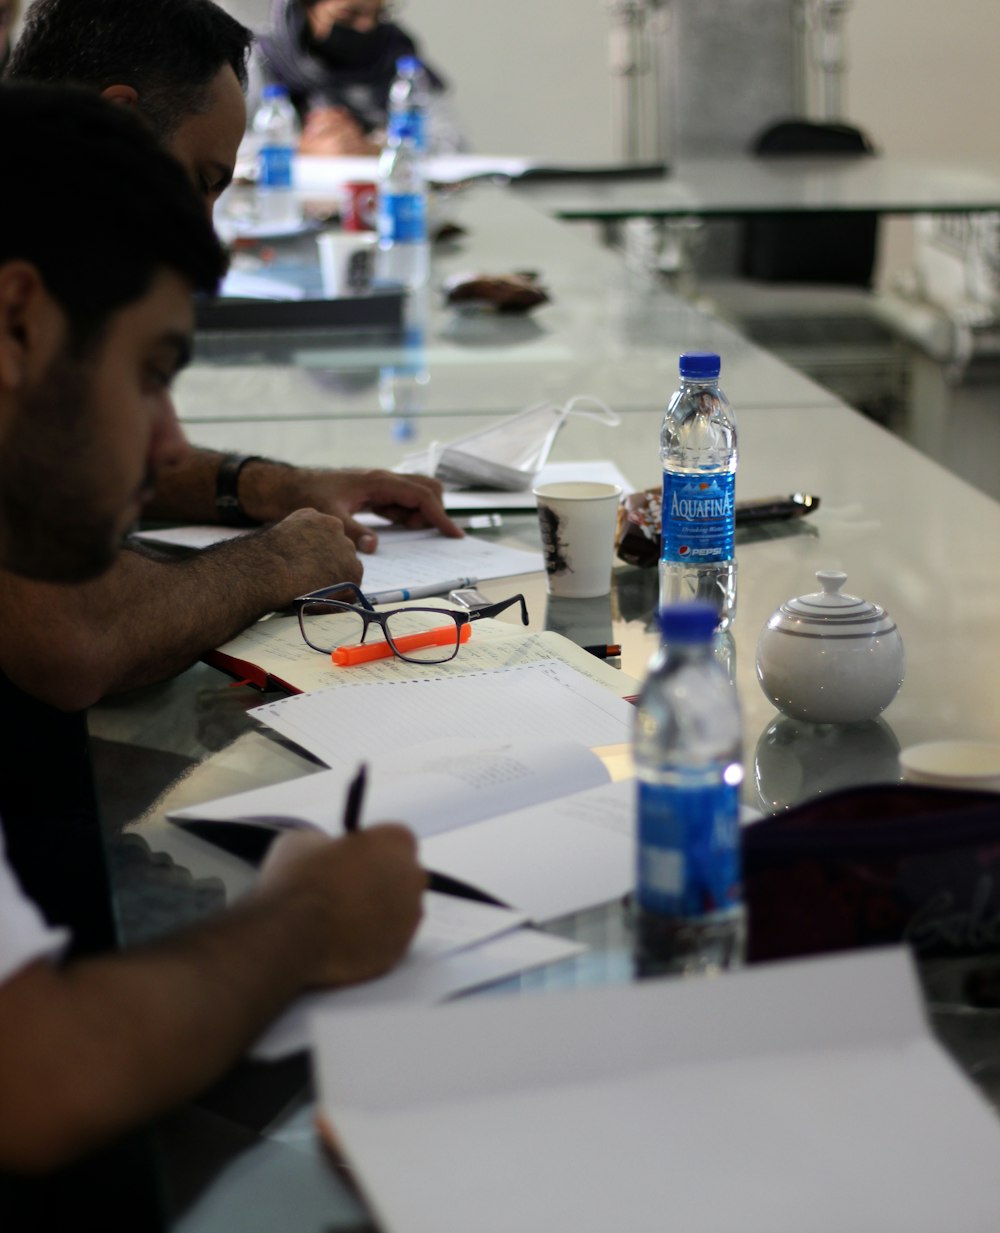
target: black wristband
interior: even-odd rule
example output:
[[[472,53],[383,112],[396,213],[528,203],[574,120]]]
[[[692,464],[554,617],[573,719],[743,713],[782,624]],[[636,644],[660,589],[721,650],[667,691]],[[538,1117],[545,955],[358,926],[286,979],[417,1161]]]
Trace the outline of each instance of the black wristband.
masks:
[[[265,461],[259,456],[246,456],[235,454],[228,454],[223,457],[218,468],[216,480],[216,511],[219,521],[227,526],[244,527],[258,525],[257,521],[249,517],[241,504],[238,493],[238,480],[243,467],[250,462]]]

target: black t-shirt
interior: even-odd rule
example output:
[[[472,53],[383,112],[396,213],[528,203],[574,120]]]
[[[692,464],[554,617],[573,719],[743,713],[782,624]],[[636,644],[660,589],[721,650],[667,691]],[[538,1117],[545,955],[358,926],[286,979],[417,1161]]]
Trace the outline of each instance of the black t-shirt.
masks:
[[[70,955],[77,957],[117,948],[113,907],[88,749],[86,712],[64,713],[25,694],[0,673],[0,818],[9,862],[21,884],[52,926],[65,926],[71,931]],[[159,1233],[167,1227],[152,1132],[137,1132],[72,1166],[36,1180],[0,1173],[0,1231],[67,1230],[76,1233]]]

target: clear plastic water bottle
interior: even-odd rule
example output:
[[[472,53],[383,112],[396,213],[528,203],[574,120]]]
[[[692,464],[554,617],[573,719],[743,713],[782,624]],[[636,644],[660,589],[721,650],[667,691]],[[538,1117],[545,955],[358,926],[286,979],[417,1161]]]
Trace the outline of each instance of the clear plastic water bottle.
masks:
[[[427,192],[421,155],[414,145],[409,124],[400,121],[379,158],[377,175],[378,185],[377,217],[378,249],[376,264],[376,280],[381,284],[394,284],[412,288],[423,286],[429,277],[429,248],[427,218]]]
[[[252,128],[257,148],[257,216],[262,224],[293,225],[301,221],[301,209],[293,189],[293,161],[298,142],[299,128],[298,118],[285,87],[271,83],[263,88],[261,104],[253,118]]]
[[[740,868],[739,799],[743,775],[740,707],[736,690],[714,652],[716,613],[713,605],[690,601],[660,609],[662,647],[653,660],[640,697],[634,727],[633,749],[638,785],[637,842],[637,877],[635,897],[636,956],[639,974],[692,974],[740,966],[744,952],[745,927]]]
[[[387,133],[388,138],[398,134],[401,125],[405,125],[409,131],[414,146],[419,153],[425,155],[429,147],[429,114],[431,91],[427,75],[419,59],[414,56],[399,57],[396,63],[396,73],[389,90]]]
[[[735,476],[738,460],[737,431],[730,403],[719,387],[720,357],[712,352],[686,352],[679,357],[681,384],[669,401],[661,427],[660,450],[663,478],[662,535],[660,570],[660,605],[697,598],[714,605],[719,628],[726,629],[731,624],[736,611],[735,512]]]

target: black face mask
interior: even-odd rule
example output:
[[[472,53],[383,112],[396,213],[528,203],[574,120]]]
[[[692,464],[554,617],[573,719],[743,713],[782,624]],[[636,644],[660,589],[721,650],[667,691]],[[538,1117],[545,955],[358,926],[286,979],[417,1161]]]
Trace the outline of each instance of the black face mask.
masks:
[[[325,39],[312,43],[316,54],[333,69],[363,69],[371,67],[379,60],[385,45],[385,28],[378,24],[371,31],[358,31],[349,26],[334,23]]]

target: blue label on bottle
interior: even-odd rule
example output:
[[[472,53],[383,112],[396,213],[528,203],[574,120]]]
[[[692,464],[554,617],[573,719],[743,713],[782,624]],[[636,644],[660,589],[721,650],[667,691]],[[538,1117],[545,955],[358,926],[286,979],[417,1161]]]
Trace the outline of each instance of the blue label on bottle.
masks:
[[[427,152],[427,118],[425,113],[418,108],[404,113],[390,115],[387,131],[387,138],[404,138],[410,141],[414,149],[420,152]]]
[[[707,564],[731,560],[734,554],[735,496],[735,475],[731,472],[707,474],[692,474],[663,471],[662,533],[661,560],[673,563]]]
[[[293,151],[291,147],[267,146],[260,150],[258,160],[258,188],[287,189],[292,188]]]
[[[741,900],[740,871],[739,788],[725,783],[679,787],[639,783],[637,849],[638,853],[637,897],[640,908],[669,917],[699,918],[735,907]]]
[[[378,209],[378,231],[380,239],[394,243],[422,243],[427,237],[425,200],[422,194],[392,194],[384,193],[379,196]]]

